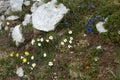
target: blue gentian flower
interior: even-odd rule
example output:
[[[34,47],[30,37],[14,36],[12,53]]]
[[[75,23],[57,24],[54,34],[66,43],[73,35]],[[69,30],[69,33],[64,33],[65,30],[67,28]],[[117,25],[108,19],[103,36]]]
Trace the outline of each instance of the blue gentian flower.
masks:
[[[92,23],[96,21],[96,19],[95,18],[91,18],[87,21],[90,23]]]
[[[87,30],[87,32],[91,33],[92,32],[92,28],[86,28]]]
[[[96,7],[92,4],[90,4],[89,3],[88,8],[94,8]]]
[[[101,18],[100,17],[100,16],[96,16],[95,19]]]
[[[91,26],[88,24],[86,24],[85,27],[88,28]]]
[[[92,29],[89,24],[86,24],[85,27],[87,31],[87,32],[91,33],[92,31]]]
[[[70,25],[70,23],[69,22],[65,22],[65,24],[68,28]]]
[[[99,21],[104,22],[105,22],[105,18],[103,18]]]

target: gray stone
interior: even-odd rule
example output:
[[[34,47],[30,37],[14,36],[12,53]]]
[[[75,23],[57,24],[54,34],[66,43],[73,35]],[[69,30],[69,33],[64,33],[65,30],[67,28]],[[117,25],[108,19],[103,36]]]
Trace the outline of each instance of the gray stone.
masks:
[[[0,3],[0,14],[1,14],[6,11],[6,10],[10,5],[10,4],[9,0],[1,0]]]

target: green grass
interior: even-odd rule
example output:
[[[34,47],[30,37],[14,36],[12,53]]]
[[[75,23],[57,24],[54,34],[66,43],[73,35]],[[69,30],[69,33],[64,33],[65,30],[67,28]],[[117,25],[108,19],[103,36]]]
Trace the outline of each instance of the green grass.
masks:
[[[11,38],[8,41],[8,43],[7,48],[12,47],[14,52],[24,56],[24,51],[26,50],[30,52],[30,56],[26,58],[30,58],[33,54],[35,58],[34,61],[30,61],[31,63],[35,61],[36,65],[36,67],[32,70],[30,70],[29,66],[26,64],[22,64],[22,60],[20,58],[12,57],[14,58],[9,57],[0,59],[0,68],[1,66],[0,73],[0,80],[5,80],[10,76],[18,76],[15,74],[16,68],[16,66],[23,66],[26,75],[32,80],[53,80],[53,77],[57,76],[58,80],[97,80],[97,78],[99,74],[100,60],[102,56],[106,53],[104,49],[106,49],[106,47],[102,49],[96,50],[96,46],[100,44],[104,46],[111,47],[111,45],[114,46],[119,46],[120,38],[118,34],[117,36],[117,31],[119,28],[120,23],[119,22],[120,20],[119,15],[120,17],[119,5],[115,5],[112,0],[82,0],[58,0],[58,2],[56,5],[60,3],[62,3],[70,9],[69,11],[61,21],[55,26],[57,26],[55,30],[54,31],[46,32],[41,32],[35,35],[35,31],[37,30],[33,30],[32,25],[28,24],[28,25],[23,27],[22,31],[24,35],[25,39],[25,43],[19,45],[21,46],[17,47],[16,47],[14,42],[13,42]],[[85,28],[85,24],[87,24],[89,18],[91,18],[95,16],[99,16],[104,17],[108,17],[108,20],[106,24],[105,23],[105,28],[108,29],[108,33],[98,34],[98,33],[95,27],[95,25],[98,21],[92,24],[93,31],[92,33],[88,33]],[[108,79],[114,80],[115,77],[117,79],[115,80],[120,80],[120,73],[119,69],[120,65],[119,63],[120,61],[119,48],[117,48],[111,52],[117,54],[113,57],[118,64],[116,65],[117,67],[110,78]],[[10,23],[12,24],[10,25],[14,26],[22,21],[23,21],[24,17],[23,17],[26,13],[30,13],[31,12],[27,10],[30,9],[31,4],[30,6],[26,8],[22,7],[24,8],[22,12],[15,12],[10,14],[18,15],[21,18],[17,21],[15,21],[15,24]],[[72,45],[71,43],[72,48],[68,48],[69,43],[67,41],[64,46],[61,46],[61,41],[65,40],[66,38],[69,42],[69,37],[74,37]],[[5,32],[0,32],[0,39],[3,38],[8,37],[9,30]],[[48,36],[53,36],[54,38],[47,43],[46,40],[50,37]],[[53,61],[53,65],[52,67],[48,66],[48,61]],[[35,45],[33,46],[31,45],[31,41],[34,37],[35,41]],[[37,41],[37,38],[42,38],[40,37],[44,38],[44,42]],[[0,46],[0,51],[5,51],[5,47]],[[94,36],[98,36],[98,41],[101,41],[97,43],[93,40],[97,38]],[[70,30],[74,31],[72,35],[69,35],[68,32]],[[93,5],[96,7],[92,8],[89,8],[88,5]],[[48,55],[45,57],[43,57],[43,53],[45,53]],[[64,25],[67,21],[69,24],[69,26]],[[38,43],[41,43],[41,46],[38,46]],[[91,41],[89,37],[93,37]],[[85,34],[88,36],[84,37],[84,35]],[[51,0],[45,0],[47,2]],[[62,35],[58,35],[61,33],[62,31]],[[23,80],[26,78],[20,78]],[[8,52],[8,56],[9,54],[11,52]],[[109,74],[106,76],[110,76]],[[8,16],[10,15],[5,15]],[[89,42],[92,41],[91,43]]]

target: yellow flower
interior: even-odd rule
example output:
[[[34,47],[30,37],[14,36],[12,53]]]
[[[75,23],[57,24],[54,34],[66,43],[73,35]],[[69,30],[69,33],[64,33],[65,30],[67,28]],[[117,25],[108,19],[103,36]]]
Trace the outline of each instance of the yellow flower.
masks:
[[[27,61],[26,57],[25,59],[24,57],[22,60],[23,63],[26,63]]]
[[[13,57],[14,55],[13,51],[11,54],[10,52],[10,57]]]
[[[27,56],[30,54],[28,53],[30,52],[26,51],[23,53]]]
[[[16,57],[19,57],[19,54],[17,52]]]

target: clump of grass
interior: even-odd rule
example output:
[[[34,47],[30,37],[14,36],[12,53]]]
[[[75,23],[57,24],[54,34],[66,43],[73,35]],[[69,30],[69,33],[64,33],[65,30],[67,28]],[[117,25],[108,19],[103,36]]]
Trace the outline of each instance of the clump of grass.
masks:
[[[119,24],[120,16],[120,11],[119,11],[117,12],[116,12],[110,16],[108,18],[107,22],[105,24],[105,28],[108,29],[108,34],[107,32],[108,37],[106,38],[109,38],[112,42],[113,43],[118,45],[119,47],[120,41],[120,35],[119,37],[120,33],[119,34],[120,30],[119,32],[120,28],[120,25],[119,27],[120,23]]]
[[[108,5],[100,7],[98,9],[95,14],[97,15],[101,15],[101,16],[106,18],[107,17],[110,15],[111,15],[115,12],[119,10],[119,5],[112,4],[108,4]]]

